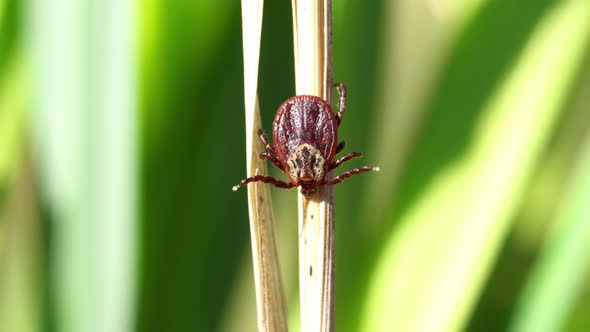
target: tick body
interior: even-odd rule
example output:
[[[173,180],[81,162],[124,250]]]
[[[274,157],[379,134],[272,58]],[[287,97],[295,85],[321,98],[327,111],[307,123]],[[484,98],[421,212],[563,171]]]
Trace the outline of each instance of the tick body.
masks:
[[[284,188],[301,187],[301,193],[307,196],[313,195],[320,186],[332,186],[353,175],[373,170],[378,171],[377,167],[365,166],[348,171],[330,180],[326,180],[326,174],[346,161],[361,156],[359,152],[351,152],[334,161],[334,156],[344,148],[344,142],[338,143],[338,128],[344,112],[346,100],[346,89],[343,83],[335,83],[339,93],[339,109],[337,114],[334,113],[330,104],[317,96],[303,95],[292,97],[283,102],[277,111],[273,123],[273,144],[272,147],[263,131],[259,130],[259,135],[267,150],[260,154],[261,158],[269,159],[273,164],[286,173],[290,181],[286,182],[270,177],[258,175],[244,179],[238,185],[233,187],[234,191],[250,182],[259,181],[272,184],[277,187]]]

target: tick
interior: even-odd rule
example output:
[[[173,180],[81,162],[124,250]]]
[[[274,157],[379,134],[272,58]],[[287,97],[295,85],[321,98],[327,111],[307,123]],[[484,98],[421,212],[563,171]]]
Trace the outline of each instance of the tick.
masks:
[[[344,113],[346,100],[346,89],[343,83],[335,83],[339,93],[338,113],[334,114],[331,105],[326,101],[317,96],[305,95],[291,97],[281,104],[275,116],[273,123],[273,140],[274,146],[270,144],[267,137],[260,128],[258,134],[267,150],[260,154],[260,158],[269,160],[288,175],[290,181],[286,182],[267,176],[257,175],[241,180],[239,184],[233,187],[234,191],[251,182],[259,181],[271,184],[279,188],[290,188],[300,186],[302,195],[310,196],[317,192],[318,187],[325,187],[337,184],[349,177],[369,171],[379,171],[378,167],[364,166],[347,171],[331,179],[325,179],[328,173],[345,162],[362,155],[358,152],[351,152],[334,161],[335,155],[344,149],[344,141],[338,143],[338,129]]]

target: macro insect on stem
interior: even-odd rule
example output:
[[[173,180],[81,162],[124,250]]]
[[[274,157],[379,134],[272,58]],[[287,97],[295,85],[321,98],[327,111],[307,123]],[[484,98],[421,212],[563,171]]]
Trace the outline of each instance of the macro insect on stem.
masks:
[[[351,152],[334,161],[334,157],[345,147],[344,141],[338,143],[338,129],[344,113],[346,101],[346,89],[343,83],[335,83],[339,93],[338,113],[334,114],[331,105],[320,97],[308,95],[294,96],[283,102],[277,111],[273,123],[273,147],[264,133],[260,128],[258,133],[267,150],[260,154],[260,158],[266,158],[288,175],[290,182],[285,182],[269,176],[257,175],[241,180],[239,184],[233,187],[234,191],[251,182],[259,181],[271,184],[280,188],[290,188],[300,186],[302,195],[310,196],[317,192],[317,188],[321,186],[332,186],[351,176],[373,170],[378,171],[378,167],[364,166],[347,171],[329,180],[325,176],[331,171],[347,161],[361,156],[360,152]]]

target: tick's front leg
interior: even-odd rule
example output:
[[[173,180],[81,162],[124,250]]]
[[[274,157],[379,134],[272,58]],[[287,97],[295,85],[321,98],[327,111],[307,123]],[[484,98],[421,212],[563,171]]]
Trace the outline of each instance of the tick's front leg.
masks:
[[[271,184],[276,187],[280,188],[284,188],[286,189],[294,187],[295,185],[291,183],[287,183],[269,176],[256,175],[256,176],[249,177],[240,181],[240,183],[232,188],[233,191],[236,191],[241,187],[249,183],[254,182],[262,182]]]

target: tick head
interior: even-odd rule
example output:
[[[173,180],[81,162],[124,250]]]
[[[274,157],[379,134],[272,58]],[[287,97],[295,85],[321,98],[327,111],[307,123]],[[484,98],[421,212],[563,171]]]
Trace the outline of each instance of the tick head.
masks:
[[[304,183],[313,183],[315,193],[315,185],[321,183],[325,176],[325,159],[317,148],[309,144],[305,143],[298,146],[287,159],[288,174],[292,181],[297,184],[302,186],[302,193],[305,194],[303,189]],[[307,184],[306,187],[311,188]]]
[[[301,189],[301,193],[306,196],[311,196],[316,193],[317,189],[317,186],[315,182],[311,181],[301,181],[300,183]]]

